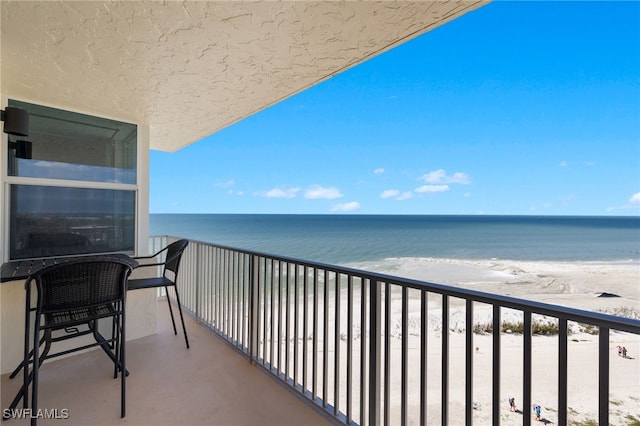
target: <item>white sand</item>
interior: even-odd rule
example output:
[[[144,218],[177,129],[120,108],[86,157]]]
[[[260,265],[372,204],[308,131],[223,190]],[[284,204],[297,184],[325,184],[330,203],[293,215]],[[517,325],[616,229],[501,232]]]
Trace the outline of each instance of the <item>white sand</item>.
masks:
[[[349,266],[398,276],[451,285],[559,305],[640,319],[640,262],[550,262],[400,258],[377,263],[369,262]],[[632,424],[632,419],[640,420],[640,336],[612,332],[610,338],[610,422],[614,425]],[[569,338],[568,375],[569,379],[568,402],[570,421],[596,420],[598,416],[598,380],[597,372],[598,336],[577,329]],[[558,336],[534,336],[532,402],[541,405],[543,418],[557,425],[557,368]],[[519,409],[522,401],[522,336],[502,334],[501,391],[504,406],[501,412],[501,425],[522,424],[522,414],[509,412],[508,396],[514,396]],[[474,414],[474,424],[491,425],[491,335],[474,335],[474,401],[478,404]],[[428,349],[428,394],[429,424],[440,424],[440,390],[441,360],[438,303],[434,303],[435,309],[430,309],[430,329]],[[465,351],[454,349],[466,347],[463,332],[451,331],[450,336],[450,377],[449,408],[450,424],[463,424]],[[400,314],[395,303],[392,307],[394,328],[392,331],[392,393],[400,394]],[[417,324],[412,323],[409,332],[409,358],[412,371],[419,371],[420,349]],[[419,406],[415,396],[419,385],[418,373],[411,375],[409,417],[411,423],[418,423]],[[456,330],[458,315],[463,328],[464,311],[451,307],[451,327]],[[399,401],[393,401],[391,410],[392,424],[399,420]],[[490,312],[479,309],[475,312],[476,322],[491,319]],[[629,358],[618,357],[616,348],[620,344],[628,349]],[[620,297],[599,297],[603,292],[615,294]],[[502,320],[509,319],[509,312],[504,312]],[[518,314],[513,313],[513,320],[518,321]],[[411,302],[412,311],[419,305]]]
[[[635,318],[640,318],[640,261],[618,262],[547,262],[525,261],[440,259],[428,258],[398,258],[387,259],[383,262],[367,262],[351,265],[357,268],[403,277],[467,288],[475,290],[527,299],[547,303]],[[609,298],[597,297],[605,292],[620,296]]]

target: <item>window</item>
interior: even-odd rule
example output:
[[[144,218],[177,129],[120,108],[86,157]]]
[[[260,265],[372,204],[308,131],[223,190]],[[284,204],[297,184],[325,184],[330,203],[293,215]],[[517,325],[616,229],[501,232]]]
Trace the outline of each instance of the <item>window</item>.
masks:
[[[136,223],[136,175],[137,125],[11,100],[8,105],[26,109],[30,115],[30,137],[10,137],[7,170],[9,213],[9,256],[11,260],[39,257],[112,252],[133,252],[135,247]]]
[[[9,176],[132,184],[136,184],[136,164],[137,126],[131,124],[10,100],[8,106],[19,107],[28,111],[30,115],[30,134],[28,138],[11,136],[9,140],[9,162],[8,166]],[[24,150],[17,148],[30,144],[29,149]]]

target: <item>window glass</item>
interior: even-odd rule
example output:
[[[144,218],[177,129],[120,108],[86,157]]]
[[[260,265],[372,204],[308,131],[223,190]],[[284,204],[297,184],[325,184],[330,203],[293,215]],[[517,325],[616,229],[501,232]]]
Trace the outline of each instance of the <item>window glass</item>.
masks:
[[[132,184],[136,184],[136,159],[137,125],[32,104],[9,99],[9,106],[22,108],[30,112],[29,137],[9,136],[8,175],[12,176]]]
[[[135,191],[123,190],[77,188],[31,185],[11,185],[10,194],[10,259],[19,259],[89,253],[122,252],[133,252],[135,231]]]

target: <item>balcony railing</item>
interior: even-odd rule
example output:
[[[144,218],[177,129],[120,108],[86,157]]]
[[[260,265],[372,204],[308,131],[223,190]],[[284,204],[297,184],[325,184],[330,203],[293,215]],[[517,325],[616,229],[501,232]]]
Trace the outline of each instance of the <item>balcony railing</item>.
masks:
[[[263,368],[336,420],[345,424],[450,424],[451,380],[463,381],[464,395],[455,395],[462,403],[466,425],[472,424],[478,396],[474,391],[474,379],[479,368],[490,368],[491,394],[482,396],[489,401],[492,423],[498,424],[507,399],[501,391],[504,313],[521,318],[521,404],[523,424],[530,425],[532,416],[532,378],[535,356],[532,333],[539,320],[553,323],[557,332],[557,377],[553,386],[557,389],[556,424],[568,424],[568,352],[571,329],[577,326],[585,327],[598,336],[597,367],[598,424],[609,425],[609,403],[610,334],[619,332],[640,335],[640,321],[632,319],[585,311],[331,265],[192,241],[182,262],[179,285],[183,306],[201,322],[223,338],[256,365]],[[480,327],[491,338],[491,365],[480,366],[474,352],[474,338]],[[176,238],[163,236],[150,238],[151,250],[155,251]],[[428,376],[429,351],[437,351],[438,374]],[[453,351],[464,354],[464,365],[452,365]],[[432,393],[434,380],[440,386]],[[454,337],[464,343],[451,344]],[[480,323],[481,314],[490,320]]]

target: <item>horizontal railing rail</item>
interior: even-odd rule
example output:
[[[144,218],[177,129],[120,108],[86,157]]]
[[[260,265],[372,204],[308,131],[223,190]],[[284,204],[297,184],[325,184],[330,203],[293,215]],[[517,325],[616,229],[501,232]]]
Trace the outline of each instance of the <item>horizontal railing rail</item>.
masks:
[[[610,338],[612,332],[640,336],[640,320],[581,310],[333,265],[201,242],[192,240],[183,258],[178,284],[183,306],[200,321],[245,355],[253,363],[265,369],[333,418],[343,424],[451,424],[450,410],[463,409],[465,425],[473,424],[474,412],[482,406],[477,399],[485,398],[490,406],[492,424],[499,424],[501,412],[509,395],[505,394],[501,356],[505,317],[518,318],[521,325],[521,371],[517,379],[524,424],[531,425],[533,397],[533,366],[536,361],[532,335],[537,322],[552,322],[557,337],[555,390],[558,396],[553,409],[557,417],[553,423],[568,424],[570,412],[568,402],[570,336],[573,328],[581,327],[598,336],[597,367],[598,424],[608,426],[610,403]],[[480,333],[490,336],[491,361],[482,363],[477,358],[474,342]],[[491,395],[479,395],[474,386],[479,370],[491,369]],[[160,236],[150,238],[150,251],[155,251],[178,238]],[[464,391],[453,393],[451,383],[454,379],[463,384]],[[464,365],[453,364],[453,354],[464,353]]]

